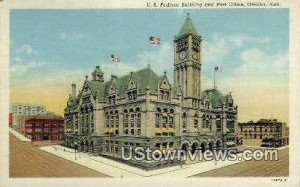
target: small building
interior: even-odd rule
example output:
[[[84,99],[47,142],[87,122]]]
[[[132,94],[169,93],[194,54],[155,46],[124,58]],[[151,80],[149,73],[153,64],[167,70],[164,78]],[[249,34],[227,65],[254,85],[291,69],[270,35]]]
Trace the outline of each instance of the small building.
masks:
[[[21,133],[33,141],[49,140],[52,141],[63,141],[64,135],[64,119],[60,117],[52,116],[42,116],[44,117],[38,116],[24,116],[19,118],[21,126]]]
[[[46,107],[42,105],[28,104],[13,104],[12,106],[11,104],[10,111],[11,115],[12,123],[11,127],[15,130],[18,131],[20,131],[20,124],[18,123],[19,119],[17,116],[46,116],[47,114]]]
[[[284,146],[289,144],[289,127],[287,127],[286,123],[281,122],[276,119],[261,119],[256,122],[251,121],[244,123],[239,123],[238,126],[237,131],[237,135],[239,140],[239,144],[250,145],[268,147],[275,147]]]
[[[12,128],[13,126],[13,114],[11,113],[9,113],[9,127]]]

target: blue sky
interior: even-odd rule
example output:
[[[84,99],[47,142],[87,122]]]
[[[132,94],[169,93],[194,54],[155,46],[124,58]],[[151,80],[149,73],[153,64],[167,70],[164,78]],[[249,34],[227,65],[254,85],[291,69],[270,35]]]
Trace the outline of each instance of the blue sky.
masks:
[[[120,75],[145,67],[148,62],[148,55],[150,55],[151,67],[160,75],[165,69],[172,80],[173,62],[173,38],[179,31],[188,11],[199,34],[203,37],[204,41],[202,75],[203,88],[210,88],[212,84],[212,72],[215,65],[221,66],[222,70],[217,79],[218,88],[225,92],[236,91],[236,87],[242,88],[246,81],[254,87],[263,88],[267,85],[282,86],[282,90],[287,87],[288,76],[289,14],[288,9],[227,9],[181,10],[174,9],[166,10],[124,9],[120,10],[116,9],[98,10],[12,10],[10,20],[11,56],[11,86],[15,92],[18,87],[45,86],[51,87],[58,86],[66,87],[73,82],[80,84],[84,79],[85,74],[89,74],[97,64],[106,72],[106,78],[110,77],[110,73]],[[149,46],[148,39],[149,35],[159,36],[162,42],[160,46]],[[122,62],[118,64],[112,64],[109,60],[109,55],[115,53],[121,57]]]

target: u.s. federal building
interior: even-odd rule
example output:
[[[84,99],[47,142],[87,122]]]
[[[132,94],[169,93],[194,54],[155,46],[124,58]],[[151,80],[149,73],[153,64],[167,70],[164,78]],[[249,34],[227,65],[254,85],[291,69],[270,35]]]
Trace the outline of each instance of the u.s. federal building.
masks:
[[[201,82],[202,58],[202,45],[203,39],[196,29],[189,16],[185,19],[180,31],[174,38],[174,62],[168,62],[173,69],[173,82],[170,81],[166,74],[159,75],[149,66],[121,77],[112,74],[110,80],[104,80],[104,73],[98,65],[93,71],[91,81],[87,76],[77,95],[76,85],[72,83],[72,90],[64,112],[65,120],[65,145],[72,148],[77,144],[80,151],[87,152],[121,161],[121,151],[123,146],[126,154],[132,148],[139,147],[162,150],[166,149],[199,150],[227,149],[236,147],[236,132],[238,108],[234,103],[231,93],[223,94],[215,88],[201,91],[201,86],[206,82]],[[165,161],[147,163],[142,161],[135,165],[150,167],[163,166],[171,162]],[[129,161],[129,165],[134,163]]]

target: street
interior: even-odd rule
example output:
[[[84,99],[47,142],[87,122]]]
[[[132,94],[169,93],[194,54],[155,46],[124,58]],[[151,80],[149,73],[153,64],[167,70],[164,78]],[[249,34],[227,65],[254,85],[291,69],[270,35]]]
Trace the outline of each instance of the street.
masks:
[[[18,139],[14,135],[10,134],[10,163],[9,167],[10,171],[10,177],[111,177],[104,174],[85,167],[62,158],[38,149],[40,145],[34,145],[30,142],[23,142]],[[278,154],[278,161],[246,161],[231,165],[192,176],[190,177],[268,177],[289,176],[289,148],[281,150]]]
[[[38,149],[38,146],[31,145],[31,142],[22,142],[10,133],[9,141],[10,149],[10,153],[9,157],[10,161],[9,168],[9,176],[12,177],[109,177],[109,176],[95,171],[64,159],[48,153]]]
[[[289,174],[289,148],[287,148],[280,151],[279,150],[278,157],[278,161],[257,161],[253,160],[249,161],[245,161],[240,163],[228,166],[218,169],[198,174],[191,177],[276,177],[283,176],[287,177]]]

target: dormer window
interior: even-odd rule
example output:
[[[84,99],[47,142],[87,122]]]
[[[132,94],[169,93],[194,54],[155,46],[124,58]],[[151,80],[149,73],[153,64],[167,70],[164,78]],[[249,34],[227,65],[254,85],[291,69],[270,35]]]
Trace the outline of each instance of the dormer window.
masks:
[[[127,92],[128,100],[136,100],[137,98],[137,91],[136,90],[132,90]]]
[[[168,90],[160,90],[159,93],[159,99],[165,101],[171,100],[170,99],[170,91]]]
[[[111,106],[112,105],[116,104],[116,95],[112,95],[108,97],[108,102]]]

